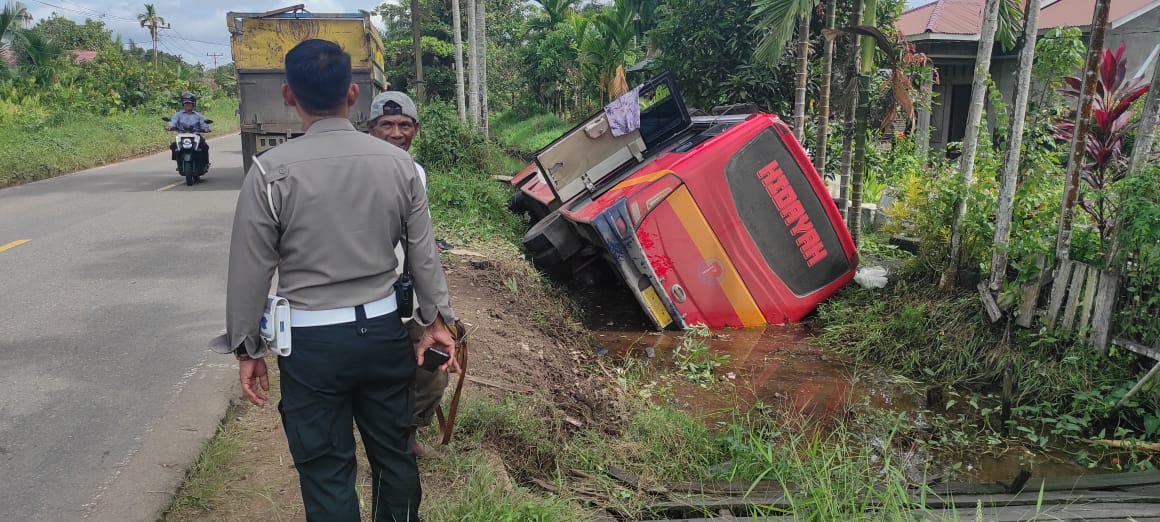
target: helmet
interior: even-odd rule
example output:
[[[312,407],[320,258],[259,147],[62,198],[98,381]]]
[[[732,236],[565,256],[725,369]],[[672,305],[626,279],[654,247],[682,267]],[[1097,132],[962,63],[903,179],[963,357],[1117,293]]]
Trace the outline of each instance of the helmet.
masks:
[[[180,101],[183,106],[186,102],[196,105],[197,99],[191,92],[187,91],[180,94]]]

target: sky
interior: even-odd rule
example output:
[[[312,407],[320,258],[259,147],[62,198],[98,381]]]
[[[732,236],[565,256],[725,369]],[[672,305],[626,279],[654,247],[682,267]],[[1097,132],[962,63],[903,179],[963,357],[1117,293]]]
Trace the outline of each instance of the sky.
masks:
[[[217,59],[218,65],[230,62],[229,34],[226,24],[226,13],[230,11],[249,12],[263,12],[300,3],[310,12],[356,12],[360,9],[369,11],[382,3],[372,0],[240,0],[198,0],[197,2],[169,0],[20,0],[28,8],[34,19],[34,23],[55,13],[82,24],[86,18],[101,21],[127,44],[131,40],[142,48],[152,48],[148,30],[139,26],[137,15],[144,12],[144,4],[152,2],[157,13],[172,29],[159,31],[159,51],[181,55],[188,63],[200,63],[212,68],[215,58],[210,54],[222,54]]]
[[[218,65],[230,62],[229,34],[226,25],[226,13],[230,11],[262,12],[300,3],[305,4],[307,10],[314,12],[355,12],[360,9],[371,10],[382,3],[373,0],[251,0],[244,2],[237,0],[203,0],[193,3],[188,0],[151,0],[159,16],[165,19],[172,29],[160,31],[159,51],[181,55],[185,61],[213,66],[216,60],[210,54],[222,54],[216,58]],[[101,21],[126,43],[132,41],[144,48],[151,47],[149,32],[137,23],[137,15],[144,12],[144,0],[22,0],[36,21],[50,16],[55,13],[80,23],[87,18]],[[930,0],[907,0],[908,7],[924,4]]]

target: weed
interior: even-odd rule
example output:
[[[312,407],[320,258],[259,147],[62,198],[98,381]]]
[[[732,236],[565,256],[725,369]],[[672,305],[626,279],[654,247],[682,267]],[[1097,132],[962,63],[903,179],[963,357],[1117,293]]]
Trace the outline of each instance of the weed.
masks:
[[[718,378],[714,374],[715,370],[728,362],[729,354],[717,353],[710,350],[709,341],[713,334],[704,324],[697,324],[689,328],[684,335],[680,344],[673,350],[672,357],[680,373],[693,382],[705,385],[715,382]]]

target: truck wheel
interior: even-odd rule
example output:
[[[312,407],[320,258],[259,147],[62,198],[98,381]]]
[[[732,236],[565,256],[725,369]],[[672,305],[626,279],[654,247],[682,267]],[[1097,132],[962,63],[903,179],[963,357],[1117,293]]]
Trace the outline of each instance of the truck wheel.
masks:
[[[538,222],[526,233],[522,242],[537,266],[546,271],[557,273],[561,272],[571,257],[582,249],[583,244],[582,239],[575,232],[570,222],[558,213],[554,212]]]

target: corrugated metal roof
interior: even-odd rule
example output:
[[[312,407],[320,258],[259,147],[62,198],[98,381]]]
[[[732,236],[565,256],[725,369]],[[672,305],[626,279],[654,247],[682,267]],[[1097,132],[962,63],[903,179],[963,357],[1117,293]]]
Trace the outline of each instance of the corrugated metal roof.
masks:
[[[905,11],[896,24],[896,28],[902,35],[915,35],[923,33],[931,33],[957,35],[976,35],[980,30],[985,0],[937,0],[930,3]],[[1057,0],[1048,2],[1041,10],[1039,25],[1041,29],[1060,27],[1089,26],[1091,21],[1096,0]],[[1158,0],[1111,0],[1109,19],[1113,24],[1129,17],[1154,4],[1160,6]]]

